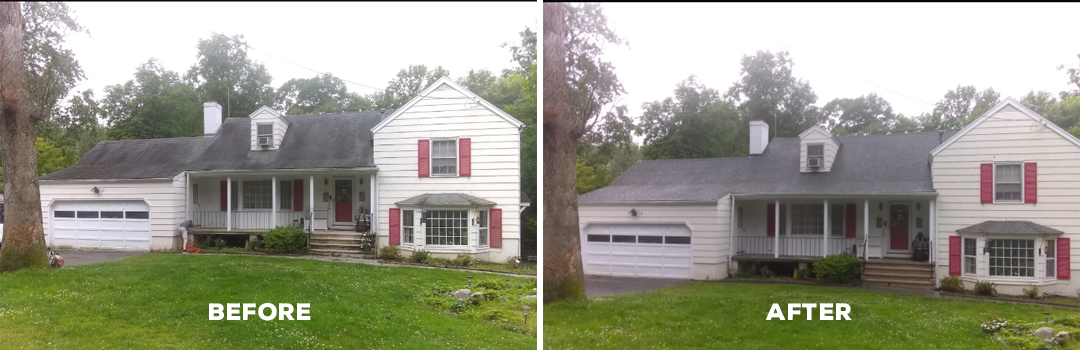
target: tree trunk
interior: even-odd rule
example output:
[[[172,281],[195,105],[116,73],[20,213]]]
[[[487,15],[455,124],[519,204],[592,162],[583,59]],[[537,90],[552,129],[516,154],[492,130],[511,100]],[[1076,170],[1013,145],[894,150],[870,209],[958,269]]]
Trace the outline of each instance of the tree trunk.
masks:
[[[578,220],[575,162],[576,148],[573,120],[569,112],[565,43],[567,32],[564,3],[544,3],[543,31],[544,45],[544,63],[543,140],[544,146],[543,185],[544,220],[543,239],[544,245],[543,270],[545,303],[561,300],[585,300]]]
[[[0,143],[2,147],[5,196],[5,216],[3,244],[0,250],[0,272],[13,271],[18,269],[47,266],[47,256],[42,223],[35,142],[35,125],[31,116],[32,104],[27,91],[25,65],[23,57],[23,21],[19,2],[1,2],[0,7]]]

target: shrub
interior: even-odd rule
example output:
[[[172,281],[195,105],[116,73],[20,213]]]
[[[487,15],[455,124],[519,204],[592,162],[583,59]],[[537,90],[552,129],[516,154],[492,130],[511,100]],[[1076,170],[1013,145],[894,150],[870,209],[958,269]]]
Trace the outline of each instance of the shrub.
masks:
[[[1065,318],[1051,320],[1051,324],[1057,324],[1066,326],[1071,327],[1075,327],[1080,328],[1080,318],[1073,316],[1066,315]]]
[[[861,264],[859,260],[853,256],[841,254],[827,256],[814,263],[813,271],[816,277],[830,281],[841,283],[850,283],[858,279],[861,274]]]
[[[946,291],[959,293],[963,292],[964,286],[963,281],[959,276],[951,275],[941,279],[941,289]]]
[[[267,233],[263,235],[263,244],[267,249],[276,250],[288,253],[292,253],[300,251],[306,248],[307,244],[304,231],[300,228],[289,226],[278,226]]]
[[[993,296],[997,295],[996,285],[991,282],[987,281],[978,281],[975,285],[974,290],[977,295],[989,296]]]
[[[776,275],[772,270],[767,267],[769,266],[762,266],[760,270],[760,276],[764,278],[774,278]]]
[[[798,279],[807,279],[809,278],[811,274],[811,270],[808,268],[801,268],[796,271],[796,276],[794,276]]]
[[[1037,286],[1033,286],[1031,289],[1025,288],[1023,290],[1023,295],[1031,299],[1038,299],[1040,295],[1040,291],[1038,287]]]
[[[460,266],[467,267],[471,265],[472,259],[470,255],[466,254],[458,254],[456,258],[453,261],[454,265]]]
[[[518,256],[511,256],[507,258],[506,259],[506,264],[510,265],[516,268],[520,267],[519,258]]]
[[[415,263],[427,264],[431,263],[431,259],[430,252],[423,250],[415,250],[412,254],[409,260]]]
[[[401,260],[401,255],[399,246],[395,245],[388,245],[381,248],[379,255],[380,259],[389,260]]]
[[[218,248],[222,248],[226,246],[226,243],[224,239],[220,237],[219,238],[213,241],[214,242],[214,246]]]

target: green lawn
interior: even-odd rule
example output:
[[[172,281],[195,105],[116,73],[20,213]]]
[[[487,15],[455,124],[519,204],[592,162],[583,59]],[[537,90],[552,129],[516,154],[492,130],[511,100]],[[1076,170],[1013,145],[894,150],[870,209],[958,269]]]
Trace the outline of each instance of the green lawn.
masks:
[[[950,300],[889,294],[827,287],[739,284],[692,283],[648,292],[592,299],[581,303],[552,303],[544,306],[544,347],[551,349],[888,349],[1001,349],[1000,345],[981,332],[981,324],[996,316],[1016,321],[1033,322],[1044,320],[1043,311],[1050,311],[1052,316],[1075,316],[1077,311],[1003,303]],[[818,309],[814,309],[814,321],[806,321],[806,309],[792,321],[765,320],[773,303],[780,303],[786,318],[788,303],[849,303],[851,321],[819,321]]]
[[[517,331],[498,324],[452,314],[423,303],[423,295],[437,285],[467,286],[466,275],[474,275],[474,282],[506,279],[502,276],[470,272],[401,267],[384,267],[271,257],[205,255],[148,254],[117,261],[68,267],[51,271],[24,271],[0,274],[0,348],[115,349],[173,348],[178,349],[521,349],[536,348],[535,332]],[[256,316],[244,321],[208,321],[208,303],[311,303],[310,321],[263,321]]]

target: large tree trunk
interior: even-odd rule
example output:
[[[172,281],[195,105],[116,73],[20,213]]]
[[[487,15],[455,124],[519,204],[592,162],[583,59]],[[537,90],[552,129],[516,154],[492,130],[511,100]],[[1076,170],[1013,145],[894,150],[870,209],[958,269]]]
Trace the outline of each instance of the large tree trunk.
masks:
[[[35,125],[31,115],[32,105],[26,86],[25,62],[23,56],[23,21],[19,2],[1,2],[0,7],[0,145],[2,145],[5,205],[5,215],[3,243],[0,253],[0,272],[12,271],[25,268],[47,266],[47,256],[42,223],[35,142]]]
[[[564,3],[544,3],[543,31],[544,45],[544,93],[543,110],[544,144],[543,185],[544,225],[543,234],[544,250],[544,303],[561,300],[585,300],[584,281],[580,251],[575,165],[576,145],[575,125],[569,112],[567,73],[565,65],[566,55],[565,43],[567,31]]]

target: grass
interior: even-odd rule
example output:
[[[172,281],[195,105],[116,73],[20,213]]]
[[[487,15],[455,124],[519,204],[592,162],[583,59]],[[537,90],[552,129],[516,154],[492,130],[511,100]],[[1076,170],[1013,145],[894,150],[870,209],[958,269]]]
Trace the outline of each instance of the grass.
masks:
[[[66,267],[60,270],[23,271],[0,274],[0,349],[12,348],[129,349],[161,348],[168,349],[446,349],[519,349],[536,347],[535,333],[517,331],[498,324],[456,315],[423,303],[422,295],[436,285],[467,286],[466,275],[474,275],[473,283],[486,280],[506,280],[503,276],[453,271],[399,267],[387,267],[271,257],[208,255],[148,254],[116,261]],[[310,321],[264,321],[256,317],[243,321],[208,321],[208,303],[311,303]]]
[[[648,292],[591,299],[585,302],[567,302],[544,305],[544,346],[551,349],[698,349],[719,348],[742,349],[1002,349],[992,337],[982,333],[981,324],[997,316],[1016,321],[1035,322],[1044,320],[1043,311],[1051,311],[1051,317],[1071,315],[1076,311],[1016,304],[942,299],[881,293],[849,289],[809,286],[691,283]],[[806,309],[792,321],[765,320],[773,303],[779,303],[787,318],[787,303],[849,303],[851,321],[818,321],[819,311],[815,309],[814,320],[806,321]]]

